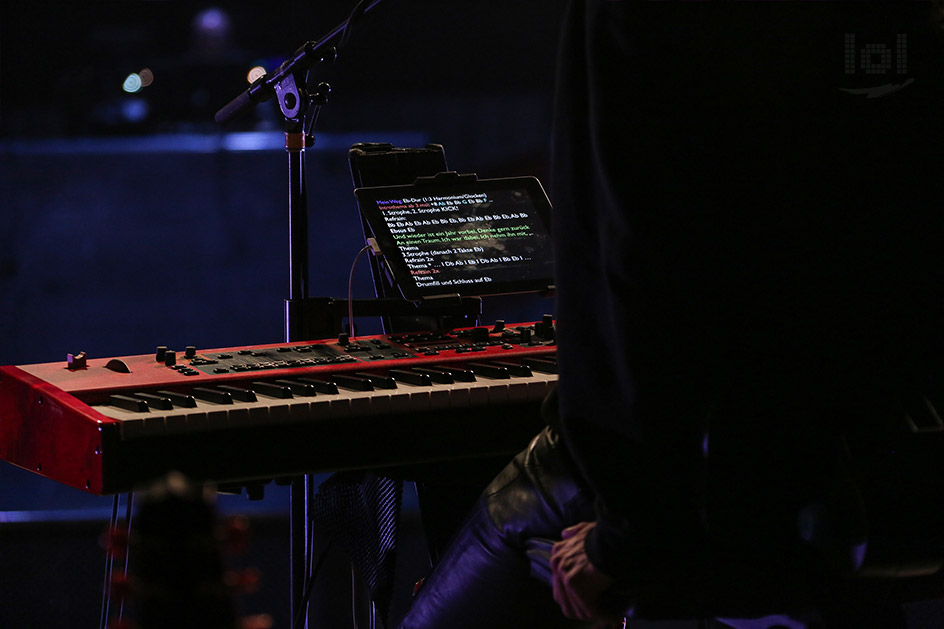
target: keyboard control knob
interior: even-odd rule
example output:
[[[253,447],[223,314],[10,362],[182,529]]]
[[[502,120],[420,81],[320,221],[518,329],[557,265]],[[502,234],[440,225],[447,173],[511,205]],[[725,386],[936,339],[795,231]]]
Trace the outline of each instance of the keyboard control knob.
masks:
[[[176,351],[170,350],[166,350],[164,358],[164,364],[167,366],[172,366],[176,365]]]
[[[196,354],[196,347],[194,346],[187,346],[185,349],[185,357],[189,359],[195,358]]]
[[[86,352],[81,352],[77,354],[67,354],[67,369],[71,370],[84,369],[87,367],[87,357]]]
[[[167,350],[167,346],[158,346],[156,350],[156,362],[164,362]]]

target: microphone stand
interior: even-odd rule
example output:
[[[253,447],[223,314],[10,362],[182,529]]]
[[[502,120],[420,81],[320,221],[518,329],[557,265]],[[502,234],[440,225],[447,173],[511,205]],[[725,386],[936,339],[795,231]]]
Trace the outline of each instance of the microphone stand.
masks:
[[[302,304],[308,296],[308,239],[307,188],[305,178],[305,149],[314,145],[313,128],[321,108],[326,102],[331,87],[326,83],[319,83],[312,95],[306,87],[308,70],[315,62],[330,63],[337,59],[338,51],[347,41],[352,26],[363,14],[377,6],[383,0],[360,0],[347,19],[318,40],[306,42],[274,72],[257,78],[246,90],[232,100],[215,114],[215,121],[223,125],[275,95],[285,122],[285,143],[288,159],[289,193],[288,197],[289,227],[289,297],[285,304],[285,341],[290,342],[301,340],[298,336],[303,327],[304,308],[295,308],[292,304]],[[310,517],[314,492],[313,478],[308,474],[292,481],[290,503],[291,609],[292,627],[308,627],[305,609],[314,575],[309,574],[310,556],[309,541],[312,537]]]

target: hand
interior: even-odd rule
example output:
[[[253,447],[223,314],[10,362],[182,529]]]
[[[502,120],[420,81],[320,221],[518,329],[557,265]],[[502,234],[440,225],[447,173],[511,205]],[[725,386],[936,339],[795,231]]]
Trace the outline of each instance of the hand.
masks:
[[[601,594],[613,584],[614,579],[594,567],[585,551],[585,540],[588,533],[596,526],[596,522],[583,522],[563,530],[562,541],[555,543],[551,552],[552,587],[554,599],[560,606],[565,617],[587,621],[594,621],[620,624],[623,620],[607,613],[597,607]]]

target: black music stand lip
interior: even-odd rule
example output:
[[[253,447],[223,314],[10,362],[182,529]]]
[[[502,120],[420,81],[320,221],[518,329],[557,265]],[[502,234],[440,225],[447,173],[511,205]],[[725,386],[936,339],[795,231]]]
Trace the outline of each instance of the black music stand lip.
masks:
[[[481,314],[481,300],[474,297],[464,297],[454,294],[416,302],[398,298],[380,298],[354,299],[352,304],[357,315],[367,317],[387,317],[434,316],[440,318],[454,317],[461,327],[468,326],[467,322],[477,320]],[[343,329],[342,322],[349,314],[348,299],[328,297],[309,297],[302,299],[288,299],[285,303],[287,325],[293,325],[290,334],[292,342],[336,337]]]

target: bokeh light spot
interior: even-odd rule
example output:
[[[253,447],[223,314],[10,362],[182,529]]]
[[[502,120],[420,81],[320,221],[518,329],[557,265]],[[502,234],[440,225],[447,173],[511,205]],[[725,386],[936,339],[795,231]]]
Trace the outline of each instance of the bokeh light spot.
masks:
[[[137,93],[142,87],[142,81],[140,76],[136,73],[132,73],[127,76],[122,86],[124,91],[128,93]]]
[[[261,66],[255,66],[248,72],[247,77],[248,82],[252,83],[258,79],[266,74],[266,70]]]

